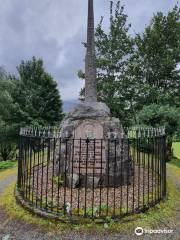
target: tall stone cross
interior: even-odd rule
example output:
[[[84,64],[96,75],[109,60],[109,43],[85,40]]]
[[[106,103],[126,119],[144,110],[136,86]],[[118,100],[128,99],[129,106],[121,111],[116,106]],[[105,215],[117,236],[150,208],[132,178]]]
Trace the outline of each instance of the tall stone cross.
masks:
[[[85,101],[88,102],[96,102],[97,100],[97,93],[96,74],[95,55],[95,46],[94,27],[94,17],[93,0],[88,0],[88,13],[87,40],[87,46],[85,64]]]

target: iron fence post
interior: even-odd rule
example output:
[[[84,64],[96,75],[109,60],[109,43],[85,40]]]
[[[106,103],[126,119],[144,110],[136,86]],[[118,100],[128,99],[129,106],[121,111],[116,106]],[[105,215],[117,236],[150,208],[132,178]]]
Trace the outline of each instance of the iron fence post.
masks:
[[[17,182],[17,186],[20,190],[21,186],[22,174],[22,144],[21,140],[22,140],[21,138],[23,137],[19,136],[18,147],[19,147],[18,160],[18,169]]]

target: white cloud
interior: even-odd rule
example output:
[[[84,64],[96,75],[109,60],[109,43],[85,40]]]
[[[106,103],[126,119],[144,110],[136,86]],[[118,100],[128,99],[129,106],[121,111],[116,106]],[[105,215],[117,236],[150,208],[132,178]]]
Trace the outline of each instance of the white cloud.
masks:
[[[7,71],[11,73],[16,73],[16,67],[22,59],[28,59],[33,56],[41,57],[44,61],[45,67],[50,74],[57,80],[63,100],[68,100],[77,99],[80,89],[84,85],[82,81],[77,79],[77,71],[84,68],[84,63],[83,61],[85,53],[81,44],[86,38],[87,10],[87,0],[4,0],[0,0],[0,65],[5,66]],[[125,12],[129,15],[129,20],[132,24],[132,28],[131,33],[142,31],[145,25],[148,24],[154,12],[161,11],[166,12],[174,6],[177,0],[166,1],[162,0],[122,0],[122,3],[125,4]],[[109,0],[94,0],[95,10],[95,15],[96,25],[99,21],[101,15],[105,16],[104,26],[107,30],[109,17]]]
[[[66,59],[65,53],[66,54],[64,50],[63,50],[59,52],[56,62],[55,66],[58,68],[59,67],[61,67],[67,62]]]
[[[61,88],[61,95],[63,100],[65,101],[74,100],[72,99],[77,99],[79,98],[79,94],[80,90],[84,85],[84,81],[79,80],[79,79],[76,78],[71,80],[71,84],[66,85],[64,88]]]

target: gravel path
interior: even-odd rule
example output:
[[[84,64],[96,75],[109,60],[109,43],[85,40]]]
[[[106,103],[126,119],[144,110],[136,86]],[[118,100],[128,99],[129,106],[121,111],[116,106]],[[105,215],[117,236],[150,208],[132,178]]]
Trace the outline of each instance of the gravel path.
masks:
[[[17,176],[15,175],[17,174],[13,174],[4,179],[0,181],[0,195],[4,190],[5,188],[13,182],[16,181]]]
[[[83,235],[79,236],[78,235],[70,234],[67,236],[55,235],[51,233],[44,232],[35,226],[28,224],[24,224],[24,222],[22,227],[22,222],[13,220],[11,219],[6,219],[6,218],[5,214],[1,212],[0,217],[1,217],[0,224],[2,224],[3,221],[5,226],[1,225],[0,229],[0,239],[4,240],[3,239],[3,237],[10,235],[9,236],[8,240],[41,240],[66,240],[71,240],[99,239],[110,239],[106,236],[99,238],[96,236]],[[111,238],[114,239],[129,239],[127,238],[121,238],[117,237],[119,238]]]
[[[139,237],[136,237],[134,233],[132,233],[129,235],[119,234],[115,234],[112,236],[105,234],[102,236],[97,235],[96,233],[90,234],[83,234],[77,235],[72,232],[67,235],[69,236],[63,236],[55,234],[50,233],[42,229],[37,226],[31,224],[27,224],[19,220],[12,219],[7,217],[7,216],[2,208],[0,208],[0,240],[62,240],[112,240],[121,240],[150,239],[171,239],[178,240],[180,236],[180,232],[178,232],[178,227],[177,225],[173,227],[170,222],[168,225],[167,221],[161,223],[160,226],[157,226],[158,229],[164,229],[162,228],[171,229],[172,226],[174,230],[174,234],[164,235],[161,234],[157,235],[151,235],[149,234],[143,235],[143,238]],[[5,189],[5,188],[16,180],[16,175],[14,174],[0,181],[0,195]],[[178,217],[176,222],[180,221],[180,217]],[[168,177],[171,177],[169,173],[168,172]],[[180,211],[178,208],[177,211]],[[180,230],[180,225],[179,228]]]

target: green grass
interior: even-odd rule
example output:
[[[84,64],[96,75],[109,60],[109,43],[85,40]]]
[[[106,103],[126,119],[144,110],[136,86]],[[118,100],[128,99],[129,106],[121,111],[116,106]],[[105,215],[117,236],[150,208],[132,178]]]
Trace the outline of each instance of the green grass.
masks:
[[[9,161],[0,161],[0,171],[1,171],[12,168],[16,166],[17,166],[17,161],[11,161],[7,160]]]
[[[0,207],[3,207],[4,210],[4,207],[7,214],[10,218],[15,218],[13,219],[20,220],[25,221],[25,222],[30,224],[34,224],[46,229],[48,231],[53,230],[54,227],[55,229],[55,231],[62,232],[60,231],[68,230],[68,226],[70,229],[70,225],[68,224],[66,225],[61,223],[57,225],[55,221],[50,221],[36,216],[27,211],[19,205],[16,202],[13,191],[14,191],[15,185],[14,183],[7,187],[6,189],[2,196],[0,198]]]
[[[170,160],[167,164],[167,169],[169,172],[172,177],[173,175],[173,181],[179,181],[180,183],[180,142],[176,142],[174,143],[173,144],[173,150],[174,156],[171,161]]]
[[[173,157],[171,161],[170,160],[169,164],[173,165],[178,168],[180,168],[180,159],[175,157]]]
[[[173,145],[173,154],[174,156],[173,159],[168,163],[171,164],[179,168],[180,168],[180,142],[174,142]]]
[[[174,142],[173,145],[173,151],[175,156],[179,159],[180,159],[180,142]]]

